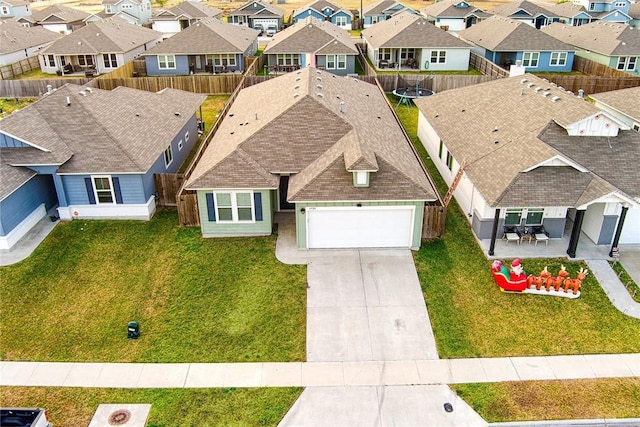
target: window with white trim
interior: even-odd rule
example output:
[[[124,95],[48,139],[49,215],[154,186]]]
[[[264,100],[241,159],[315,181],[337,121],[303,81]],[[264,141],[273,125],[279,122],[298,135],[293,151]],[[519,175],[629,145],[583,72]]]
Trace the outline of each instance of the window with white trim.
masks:
[[[520,225],[521,221],[522,213],[522,209],[517,209],[510,208],[506,209],[504,225]]]
[[[221,67],[222,66],[236,66],[236,54],[213,54],[211,55],[207,55],[206,59],[207,65],[213,65]]]
[[[567,57],[567,52],[552,52],[551,55],[550,62],[550,66],[564,66],[566,65]]]
[[[633,126],[633,130],[639,133],[640,133],[640,124],[636,123],[634,123]]]
[[[284,66],[299,65],[300,61],[300,55],[298,54],[277,54],[277,60],[278,64],[276,65]]]
[[[340,26],[346,26],[347,24],[347,17],[345,16],[337,16],[335,19],[335,25]]]
[[[166,169],[173,161],[173,157],[172,148],[170,144],[165,150],[164,153],[164,159]]]
[[[431,56],[430,63],[438,63],[442,64],[446,62],[446,51],[444,50],[434,50],[432,51],[431,52]]]
[[[335,55],[327,55],[326,58],[326,69],[335,69],[336,67]]]
[[[174,69],[176,68],[175,57],[174,55],[158,55],[158,68],[161,69]]]
[[[381,62],[383,60],[390,61],[391,61],[392,48],[380,48],[379,51],[378,58]]]
[[[337,55],[337,69],[346,69],[346,55]]]
[[[95,199],[97,204],[110,204],[114,203],[115,195],[113,191],[113,187],[112,182],[110,176],[93,176],[91,177],[93,184]]]
[[[55,67],[55,59],[54,55],[45,55],[45,60],[48,66],[51,67]]]
[[[77,56],[78,60],[78,64],[83,67],[93,67],[94,65],[94,60],[92,55],[79,55]]]
[[[122,4],[121,7],[122,10],[126,10],[134,8],[133,7],[133,5],[129,4]]]
[[[539,52],[524,52],[523,54],[523,58],[522,65],[525,67],[529,67],[533,68],[538,67],[539,56]]]
[[[185,141],[187,141],[188,142],[190,138],[190,134],[187,130],[187,133],[186,131],[184,137]]]
[[[216,219],[217,217],[218,222],[254,222],[253,192],[220,192],[218,193],[214,193],[215,197]]]
[[[525,222],[525,225],[530,226],[542,225],[543,221],[544,208],[527,208],[527,214]]]
[[[589,3],[589,11],[594,11],[595,9],[595,3]]]
[[[629,71],[633,71],[635,70],[638,57],[619,57],[617,67],[618,70]]]
[[[622,8],[626,6],[626,2],[617,2],[613,5],[617,8]]]
[[[116,68],[118,67],[117,62],[117,57],[115,53],[110,53],[112,54],[103,54],[103,59],[105,68]]]
[[[451,171],[453,166],[453,156],[447,151],[446,159],[446,163],[449,170]]]
[[[9,8],[6,6],[2,6],[0,9],[0,13],[3,15],[8,15],[9,13]]]

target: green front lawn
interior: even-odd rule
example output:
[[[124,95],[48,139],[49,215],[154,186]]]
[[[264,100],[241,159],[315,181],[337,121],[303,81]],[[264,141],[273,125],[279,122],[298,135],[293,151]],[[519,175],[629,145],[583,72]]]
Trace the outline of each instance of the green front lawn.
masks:
[[[239,426],[274,426],[278,423],[298,397],[302,390],[298,388],[266,388],[238,389],[232,388],[200,389],[111,389],[35,387],[4,387],[0,396],[0,407],[43,407],[48,411],[49,421],[55,426],[88,426],[99,404],[104,403],[114,404],[121,403],[145,403],[152,404],[147,424],[148,427],[189,426]]]
[[[305,359],[306,291],[306,270],[304,266],[288,266],[277,261],[274,254],[276,237],[202,239],[198,227],[180,228],[175,211],[159,211],[150,222],[79,220],[60,223],[28,259],[20,263],[0,269],[2,280],[0,293],[0,358],[6,360],[102,362],[219,362],[300,361]],[[126,325],[131,319],[139,322],[142,336],[137,340],[127,340]]]
[[[583,284],[581,298],[574,300],[552,297],[502,293],[496,285],[490,271],[490,264],[474,238],[466,217],[453,199],[448,209],[445,235],[443,239],[424,244],[414,257],[437,343],[440,356],[446,358],[605,353],[628,353],[640,351],[640,320],[624,315],[613,306],[593,276],[589,274]],[[442,194],[446,191],[446,186],[417,137],[417,107],[401,105],[396,110]],[[565,259],[525,259],[523,264],[527,272],[537,274],[546,266],[555,274],[563,263],[574,278],[578,269],[586,264]]]

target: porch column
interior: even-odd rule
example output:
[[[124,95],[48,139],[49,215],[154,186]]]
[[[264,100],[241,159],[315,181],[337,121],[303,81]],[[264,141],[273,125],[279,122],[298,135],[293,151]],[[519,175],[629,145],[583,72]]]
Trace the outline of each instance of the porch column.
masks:
[[[628,206],[623,205],[620,217],[618,222],[611,249],[609,253],[609,257],[613,257],[613,249],[617,247],[619,242],[620,237],[626,216],[628,210]]]
[[[58,206],[60,207],[64,207],[68,206],[68,202],[67,202],[65,193],[62,181],[60,176],[54,172],[52,175],[58,201]]]
[[[567,253],[570,258],[575,258],[578,241],[584,216],[586,210],[577,210],[576,215],[573,226],[568,249],[567,248]]]
[[[488,253],[490,256],[494,256],[494,251],[497,234],[497,231],[499,222],[500,212],[500,208],[496,208],[493,225],[490,246]]]

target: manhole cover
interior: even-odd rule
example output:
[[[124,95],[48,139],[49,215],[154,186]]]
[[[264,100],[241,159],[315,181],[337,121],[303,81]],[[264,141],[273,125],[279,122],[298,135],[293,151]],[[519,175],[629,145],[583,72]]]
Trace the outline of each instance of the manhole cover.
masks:
[[[121,409],[115,411],[110,415],[108,419],[108,423],[111,425],[122,425],[126,423],[131,417],[131,412],[128,410]]]

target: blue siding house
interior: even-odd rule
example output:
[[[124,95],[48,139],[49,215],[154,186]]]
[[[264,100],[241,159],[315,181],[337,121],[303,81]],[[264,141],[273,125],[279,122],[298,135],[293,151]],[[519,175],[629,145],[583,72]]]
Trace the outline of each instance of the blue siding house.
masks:
[[[198,121],[195,112],[206,96],[170,89],[154,93],[122,87],[108,91],[68,84],[44,96],[33,104],[2,119],[0,129],[0,249],[8,249],[23,237],[48,212],[65,220],[77,218],[150,219],[156,210],[154,173],[174,173],[179,169],[198,138]]]
[[[226,23],[214,18],[209,18],[200,21],[190,26],[143,53],[146,62],[147,74],[152,76],[169,75],[181,75],[201,73],[211,73],[242,72],[244,68],[244,58],[255,54],[258,48],[258,31],[251,28]]]
[[[341,28],[349,30],[352,28],[352,24],[354,17],[352,13],[348,10],[335,5],[325,0],[318,0],[314,2],[294,11],[292,15],[293,23],[296,23],[306,18],[311,17],[320,20],[326,20]]]
[[[573,3],[581,5],[595,20],[599,20],[611,22],[629,23],[631,19],[630,10],[631,0],[574,0]]]
[[[31,15],[31,10],[28,2],[23,0],[0,0],[0,18],[18,18]]]
[[[484,57],[497,65],[508,69],[512,64],[521,63],[525,68],[526,72],[568,72],[572,70],[575,48],[535,28],[528,24],[500,16],[494,16],[458,33],[460,38],[474,45],[473,52]]]
[[[409,8],[394,0],[381,0],[363,9],[363,26],[366,28],[379,22],[384,21],[401,12],[407,10],[413,13],[417,14],[419,13]]]

